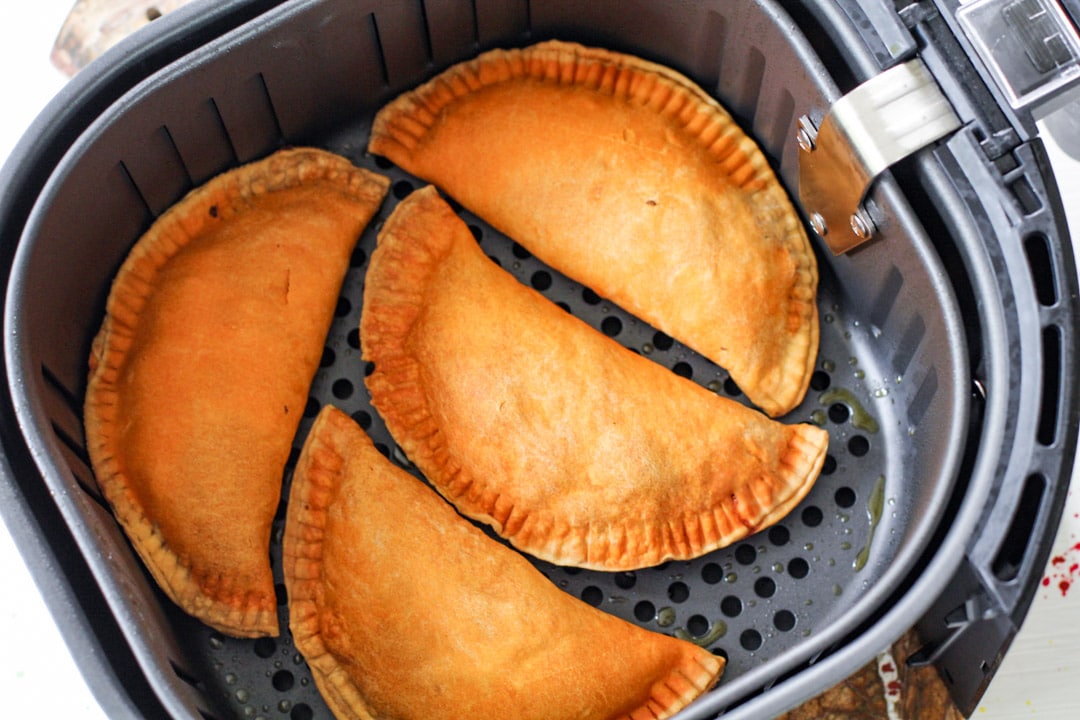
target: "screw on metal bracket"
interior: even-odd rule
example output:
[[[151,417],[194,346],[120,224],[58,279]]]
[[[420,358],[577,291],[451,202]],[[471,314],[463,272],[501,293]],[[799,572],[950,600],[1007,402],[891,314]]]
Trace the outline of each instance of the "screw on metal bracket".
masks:
[[[860,241],[866,241],[873,237],[876,227],[872,219],[864,206],[860,205],[858,209],[850,218],[850,226],[853,233]]]
[[[811,214],[810,219],[811,225],[813,229],[820,237],[824,238],[827,234],[828,230],[825,219],[820,213],[815,212]]]
[[[816,146],[817,128],[808,115],[802,115],[798,121],[798,130],[796,135],[796,139],[799,146],[803,151],[808,153],[813,152]]]

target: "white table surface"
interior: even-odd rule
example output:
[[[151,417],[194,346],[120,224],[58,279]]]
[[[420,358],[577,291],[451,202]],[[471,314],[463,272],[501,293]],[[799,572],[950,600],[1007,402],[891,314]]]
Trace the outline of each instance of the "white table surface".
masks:
[[[1070,491],[1068,506],[1054,546],[1053,557],[1028,618],[973,717],[988,720],[1003,720],[1015,718],[1066,719],[1080,717],[1080,569],[1080,493]],[[84,682],[5,527],[0,525],[0,690],[4,699],[2,716],[15,718],[47,715],[91,719],[105,717]],[[32,120],[67,80],[48,63],[49,50],[74,0],[34,0],[25,4],[6,0],[0,6],[0,95],[4,106],[0,113],[0,163],[5,159]],[[1080,165],[1069,160],[1049,143],[1072,227],[1080,229]]]

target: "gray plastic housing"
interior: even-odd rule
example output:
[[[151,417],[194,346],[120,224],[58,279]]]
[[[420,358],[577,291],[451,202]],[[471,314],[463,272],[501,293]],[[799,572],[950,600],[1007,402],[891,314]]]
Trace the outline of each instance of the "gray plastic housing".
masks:
[[[797,178],[796,120],[802,113],[820,117],[839,94],[832,76],[793,18],[771,2],[455,2],[391,3],[328,1],[197,4],[162,19],[87,70],[30,133],[2,175],[16,189],[0,208],[5,262],[10,264],[5,310],[5,355],[9,391],[3,416],[5,519],[12,523],[99,698],[115,717],[230,717],[262,712],[324,717],[326,712],[287,636],[275,641],[238,641],[220,637],[173,609],[154,588],[99,497],[82,447],[81,404],[90,339],[99,327],[110,279],[131,245],[159,213],[215,173],[289,144],[317,144],[393,177],[395,192],[380,215],[417,182],[364,152],[372,112],[397,93],[484,49],[557,37],[639,54],[685,72],[722,101],[760,144],[795,197]],[[878,239],[839,259],[820,253],[822,346],[818,386],[788,419],[805,422],[823,413],[832,438],[832,462],[810,497],[778,529],[691,563],[674,563],[627,577],[539,566],[567,591],[661,633],[677,626],[700,641],[722,621],[727,632],[709,645],[729,658],[726,679],[683,717],[759,717],[777,714],[844,678],[916,623],[945,591],[1007,476],[1027,473],[1031,440],[1021,437],[1039,411],[1017,394],[1042,386],[1041,342],[1031,343],[1018,358],[1008,344],[1031,324],[1057,327],[1062,354],[1072,358],[1071,294],[1058,289],[1053,308],[1040,307],[1018,241],[997,218],[971,232],[969,205],[945,193],[940,210],[953,235],[931,239],[900,183],[887,175],[871,194]],[[327,340],[338,360],[321,370],[312,387],[312,403],[339,402],[401,461],[375,414],[364,409],[363,368],[350,335],[361,309],[357,300],[374,228],[364,236],[342,296],[350,300]],[[620,317],[619,343],[657,348],[655,332],[553,272],[548,294],[599,328],[611,316]],[[723,371],[674,343],[651,357],[737,398]],[[502,265],[528,283],[546,268],[470,215]],[[1052,283],[1075,283],[1071,258],[1052,253]],[[866,508],[878,487],[889,509],[874,531]],[[986,268],[984,242],[1005,244],[1010,262]],[[1042,457],[1070,460],[1074,449],[1060,432]],[[972,413],[972,372],[983,372],[990,390]],[[1061,378],[1059,414],[1075,412],[1075,389]],[[955,283],[979,300],[978,309],[961,310]],[[333,396],[334,383],[352,378],[356,390],[345,400]],[[852,420],[863,410],[879,428],[870,433]],[[947,269],[938,252],[941,245],[965,267]],[[962,134],[950,142],[963,150],[974,141]],[[942,163],[926,153],[927,177]],[[852,565],[863,547],[868,560],[857,572]]]

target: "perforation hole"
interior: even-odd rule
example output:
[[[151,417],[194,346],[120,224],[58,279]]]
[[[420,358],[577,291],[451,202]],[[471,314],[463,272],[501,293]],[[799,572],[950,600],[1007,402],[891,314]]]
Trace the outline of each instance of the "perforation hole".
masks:
[[[777,547],[781,547],[787,544],[790,540],[790,532],[784,525],[775,525],[768,530],[767,536],[770,543]]]
[[[623,326],[622,321],[618,318],[613,316],[605,317],[601,324],[601,329],[603,333],[609,337],[613,337],[617,336],[622,332]]]
[[[516,242],[514,242],[512,246],[512,253],[514,257],[520,260],[528,259],[532,257],[530,252],[523,246]]]
[[[732,595],[728,595],[723,598],[720,605],[721,611],[726,617],[731,618],[737,617],[742,613],[743,607],[742,601],[738,596]]]
[[[751,565],[757,558],[757,552],[753,546],[747,543],[738,545],[735,551],[735,559],[742,565]]]
[[[847,446],[848,452],[855,457],[860,457],[864,456],[869,452],[870,446],[869,440],[865,436],[859,435],[855,435],[849,439]]]
[[[690,595],[690,590],[688,585],[682,582],[675,582],[668,586],[668,598],[675,603],[681,603],[686,601]]]
[[[763,639],[760,633],[753,629],[749,629],[741,633],[739,641],[742,648],[750,652],[758,651],[763,644]]]
[[[795,615],[791,612],[787,610],[780,610],[774,615],[773,620],[774,627],[781,632],[786,632],[791,630],[795,627],[796,621]]]
[[[705,583],[710,584],[718,584],[723,580],[724,574],[722,567],[715,563],[708,563],[702,567],[702,578]]]
[[[834,473],[837,468],[837,462],[834,456],[827,454],[823,463],[821,473],[824,475],[830,475]]]
[[[652,602],[646,601],[640,601],[634,605],[634,617],[640,622],[647,622],[653,620],[656,616],[656,609]]]
[[[653,337],[652,344],[657,350],[664,351],[670,350],[674,344],[673,338],[661,332],[656,332]]]
[[[603,601],[604,596],[602,590],[595,586],[587,586],[582,592],[581,599],[588,604],[594,607],[598,607]]]
[[[803,558],[796,557],[790,560],[787,565],[788,574],[795,579],[801,579],[806,577],[809,573],[809,563]]]
[[[597,305],[602,301],[601,297],[592,290],[588,288],[583,288],[582,293],[582,298],[585,303],[589,305]]]
[[[768,577],[763,577],[754,582],[754,590],[755,594],[762,598],[769,598],[776,594],[776,586],[775,581]]]
[[[533,288],[542,292],[548,290],[552,284],[552,276],[547,272],[542,270],[533,273],[530,279],[530,282]]]
[[[694,637],[701,637],[707,634],[710,628],[710,624],[707,618],[702,615],[696,614],[687,619],[686,629],[689,634]]]
[[[340,400],[346,399],[352,396],[354,389],[353,383],[347,379],[342,378],[335,381],[332,386],[332,393],[334,397]]]
[[[295,678],[292,672],[285,670],[281,670],[273,674],[271,682],[274,688],[281,693],[292,689],[295,683]]]
[[[727,395],[731,397],[739,397],[742,393],[736,382],[729,377],[723,383],[724,390]]]
[[[841,424],[847,421],[850,416],[850,409],[842,403],[835,403],[829,406],[827,413],[829,420],[836,424]]]
[[[274,639],[269,637],[263,637],[256,640],[253,645],[253,650],[256,656],[260,658],[267,659],[273,656],[276,651],[276,643]]]
[[[367,253],[361,248],[357,246],[351,255],[350,262],[351,267],[358,268],[363,266],[366,262],[368,258]]]
[[[856,495],[853,489],[849,487],[843,486],[834,491],[834,500],[837,505],[842,508],[850,508],[856,503]]]
[[[672,371],[679,376],[688,379],[692,378],[693,374],[693,370],[690,364],[685,362],[678,362],[672,367]]]
[[[817,392],[823,391],[829,388],[831,384],[831,378],[829,374],[820,370],[814,372],[811,377],[810,384],[811,389]]]
[[[289,716],[291,720],[312,720],[314,716],[314,712],[310,706],[304,703],[297,703],[292,708]]]
[[[812,528],[819,526],[823,520],[823,514],[819,507],[811,505],[803,509],[800,515],[801,520],[805,526]]]
[[[391,192],[396,199],[402,200],[409,196],[414,190],[414,186],[410,181],[404,180],[399,180],[393,184]]]
[[[617,587],[624,590],[633,588],[636,584],[637,578],[635,573],[631,571],[632,572],[622,572],[615,574],[614,581]]]

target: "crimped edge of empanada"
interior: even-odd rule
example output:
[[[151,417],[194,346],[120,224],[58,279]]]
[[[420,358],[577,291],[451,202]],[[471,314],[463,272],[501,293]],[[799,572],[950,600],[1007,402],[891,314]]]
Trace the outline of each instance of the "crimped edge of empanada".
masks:
[[[390,180],[355,166],[347,158],[313,148],[289,148],[222,174],[195,189],[161,215],[133,247],[113,281],[102,326],[92,343],[84,416],[87,448],[99,487],[139,556],[159,586],[180,608],[221,632],[238,637],[276,636],[279,632],[276,597],[273,586],[256,589],[235,587],[232,578],[201,572],[171,550],[157,526],[144,512],[129,484],[116,443],[117,378],[134,339],[142,308],[154,289],[158,271],[210,223],[224,220],[243,210],[245,199],[314,182],[328,182],[354,195],[361,203],[378,205],[385,195]]]
[[[450,454],[439,423],[431,409],[422,380],[424,364],[410,351],[409,335],[423,313],[426,279],[435,275],[452,246],[450,234],[458,224],[461,232],[469,233],[464,224],[431,185],[416,191],[390,215],[383,225],[365,283],[360,329],[362,358],[375,363],[375,371],[364,378],[373,402],[396,441],[438,491],[465,515],[488,524],[520,550],[553,563],[599,570],[629,570],[698,556],[733,543],[779,520],[807,495],[819,474],[826,454],[828,435],[823,429],[807,424],[786,426],[790,439],[778,462],[787,475],[772,479],[791,490],[784,498],[756,497],[752,483],[740,489],[731,500],[698,514],[673,517],[658,531],[646,522],[636,528],[628,523],[619,528],[590,524],[583,540],[580,530],[556,515],[518,511],[511,499],[499,492],[497,480],[476,476]],[[430,212],[447,231],[444,235],[411,225],[413,216]],[[403,223],[407,223],[407,237],[395,237]],[[524,285],[521,292],[536,292]]]
[[[753,402],[773,417],[787,413],[801,402],[807,390],[819,344],[816,298],[818,279],[817,264],[804,227],[760,148],[734,121],[724,107],[684,75],[668,67],[627,54],[552,39],[521,49],[495,49],[456,65],[384,106],[375,116],[368,149],[399,164],[415,151],[422,152],[422,141],[442,113],[454,101],[484,87],[526,78],[555,84],[579,86],[655,109],[660,116],[676,121],[716,163],[716,168],[736,186],[756,195],[755,208],[763,225],[779,228],[790,257],[796,261],[798,282],[791,290],[786,328],[809,328],[793,335],[782,362],[763,373],[733,356],[725,363],[734,380]]]
[[[304,655],[320,692],[337,718],[372,720],[374,716],[359,689],[326,646],[321,636],[318,605],[322,596],[322,554],[328,515],[348,461],[341,436],[361,432],[352,419],[334,406],[325,406],[312,425],[294,472],[289,501],[289,515],[283,541],[283,569],[288,594],[291,632],[297,649]],[[679,664],[664,678],[653,684],[646,704],[626,715],[610,720],[662,720],[679,712],[715,684],[725,664],[722,660],[706,653],[681,654]]]

